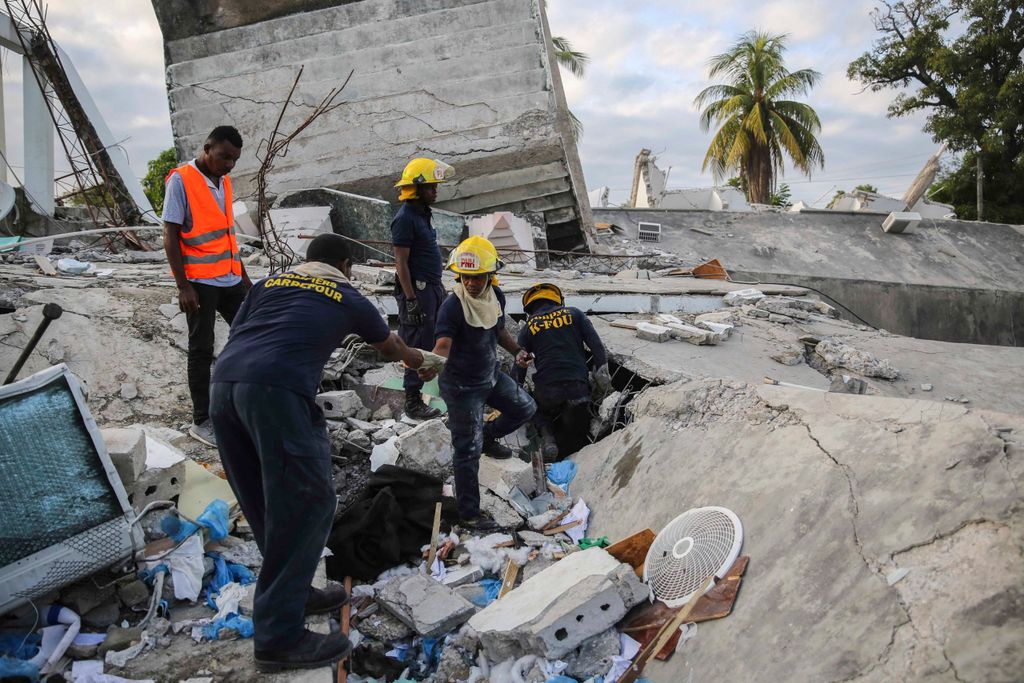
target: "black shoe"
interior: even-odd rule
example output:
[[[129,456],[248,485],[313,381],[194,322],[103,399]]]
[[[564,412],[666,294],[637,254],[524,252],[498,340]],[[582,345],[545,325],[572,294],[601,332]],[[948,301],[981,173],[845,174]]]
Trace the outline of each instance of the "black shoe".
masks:
[[[424,421],[437,418],[441,416],[441,411],[424,403],[420,397],[416,396],[415,398],[411,397],[407,397],[404,408],[405,415],[409,418],[416,421]]]
[[[325,589],[311,588],[305,607],[305,615],[309,616],[330,613],[338,610],[349,601],[349,597],[343,586],[339,584],[329,584]]]
[[[292,647],[285,650],[254,650],[257,672],[270,673],[288,669],[310,669],[328,666],[348,656],[352,649],[352,644],[343,633],[319,634],[306,630],[298,642]]]
[[[496,530],[501,528],[495,520],[486,513],[481,511],[474,516],[469,518],[460,518],[459,525],[463,530],[474,532],[487,532]]]
[[[556,460],[559,454],[557,443],[554,436],[548,428],[543,428],[541,431],[542,443],[542,454],[545,461],[552,462]]]
[[[508,459],[513,457],[514,453],[512,449],[492,438],[485,437],[482,449],[483,454],[494,459]]]

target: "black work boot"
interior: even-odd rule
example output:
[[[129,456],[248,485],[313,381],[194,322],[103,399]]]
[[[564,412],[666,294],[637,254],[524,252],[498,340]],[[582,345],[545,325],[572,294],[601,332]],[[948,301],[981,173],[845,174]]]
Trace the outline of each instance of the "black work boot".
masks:
[[[338,610],[349,601],[349,596],[341,584],[333,583],[328,585],[325,589],[311,588],[305,607],[305,615],[309,616],[334,612]]]
[[[466,531],[473,532],[488,532],[496,530],[500,528],[496,521],[485,512],[481,511],[469,518],[460,518],[458,526]]]
[[[558,459],[559,451],[558,446],[554,436],[549,427],[541,427],[542,453],[543,457],[546,462],[552,462]]]
[[[482,453],[494,459],[508,459],[513,457],[514,453],[512,449],[499,442],[495,439],[485,435],[482,449]]]
[[[407,395],[404,408],[405,415],[409,418],[416,421],[424,421],[437,418],[441,416],[441,411],[428,405],[423,402],[421,395]]]
[[[270,673],[288,669],[310,669],[328,666],[348,656],[352,649],[350,640],[343,633],[320,634],[305,630],[299,641],[293,646],[285,650],[254,650],[257,671]]]

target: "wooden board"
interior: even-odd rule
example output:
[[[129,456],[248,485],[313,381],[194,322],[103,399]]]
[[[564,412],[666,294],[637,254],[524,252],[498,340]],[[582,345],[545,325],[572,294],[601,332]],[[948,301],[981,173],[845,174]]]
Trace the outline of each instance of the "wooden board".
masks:
[[[502,584],[498,596],[498,600],[506,594],[514,588],[516,580],[518,576],[520,567],[509,559],[504,570],[502,580]]]
[[[740,556],[723,579],[697,601],[687,621],[696,623],[723,618],[731,613],[749,560],[749,556]],[[671,608],[656,600],[653,604],[645,602],[632,609],[619,624],[619,630],[638,641],[643,647],[652,642],[661,628],[679,612],[680,608]],[[660,660],[667,660],[674,652],[681,634],[677,629],[665,646],[657,653],[656,658]]]
[[[642,577],[647,553],[656,536],[655,532],[650,529],[643,529],[607,547],[606,551],[616,559],[633,567],[638,577]]]

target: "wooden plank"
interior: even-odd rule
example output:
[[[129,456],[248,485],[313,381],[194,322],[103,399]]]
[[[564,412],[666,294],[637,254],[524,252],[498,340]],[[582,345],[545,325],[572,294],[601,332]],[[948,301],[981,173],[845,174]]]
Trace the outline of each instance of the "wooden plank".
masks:
[[[558,498],[563,498],[567,497],[567,493],[563,489],[549,481],[548,480],[547,485],[548,490],[552,493]]]
[[[546,489],[547,485],[547,476],[542,451],[539,449],[532,454],[531,459],[533,469],[533,473],[535,481],[535,488],[538,495]]]
[[[643,529],[607,547],[607,552],[620,561],[633,567],[638,577],[642,578],[645,561],[648,551],[656,536],[655,532],[650,529]]]
[[[504,570],[502,580],[502,585],[497,598],[500,599],[506,594],[513,589],[519,572],[519,566],[509,559]]]
[[[442,502],[438,501],[435,506],[430,549],[427,560],[426,571],[428,577],[432,572],[432,566],[436,556],[438,543],[442,509]]]
[[[36,264],[43,273],[48,276],[54,276],[58,275],[58,272],[52,263],[47,257],[34,253],[33,258]]]
[[[548,529],[547,529],[542,532],[546,535],[555,535],[562,532],[576,527],[582,524],[582,520],[575,520],[575,521],[562,525]]]
[[[559,514],[541,528],[541,531],[545,531],[556,526],[571,512],[571,508],[565,510]]]
[[[346,576],[344,580],[344,588],[350,599],[341,609],[341,632],[347,637],[350,632],[351,602],[352,579],[351,576]],[[345,666],[345,661],[343,660],[338,663],[337,683],[347,683],[348,677],[348,672]]]

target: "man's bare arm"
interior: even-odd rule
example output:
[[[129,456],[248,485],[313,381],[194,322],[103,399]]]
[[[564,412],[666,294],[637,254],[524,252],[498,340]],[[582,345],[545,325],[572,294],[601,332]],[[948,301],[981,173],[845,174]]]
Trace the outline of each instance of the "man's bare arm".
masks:
[[[423,354],[417,349],[408,347],[402,339],[392,332],[383,342],[372,344],[385,359],[390,361],[399,360],[409,367],[415,369],[420,367],[423,363]]]
[[[400,246],[395,246],[394,249],[396,264],[397,278],[402,291],[407,299],[415,299],[415,290],[409,267],[410,247]]]
[[[188,314],[196,313],[199,309],[198,295],[191,283],[185,276],[184,259],[181,250],[180,234],[181,225],[164,221],[163,238],[164,250],[178,290],[179,305],[180,310]]]

